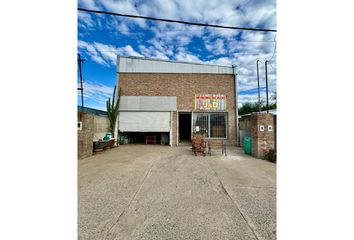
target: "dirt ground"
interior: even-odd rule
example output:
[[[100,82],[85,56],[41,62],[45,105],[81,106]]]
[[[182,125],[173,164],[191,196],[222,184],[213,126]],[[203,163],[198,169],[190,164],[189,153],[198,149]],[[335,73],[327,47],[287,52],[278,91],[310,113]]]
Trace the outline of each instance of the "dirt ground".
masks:
[[[116,239],[267,239],[276,239],[276,164],[253,158],[244,154],[242,149],[228,147],[228,156],[222,156],[220,152],[215,152],[210,156],[194,156],[189,147],[172,147],[156,145],[124,145],[78,161],[78,236],[79,240]]]

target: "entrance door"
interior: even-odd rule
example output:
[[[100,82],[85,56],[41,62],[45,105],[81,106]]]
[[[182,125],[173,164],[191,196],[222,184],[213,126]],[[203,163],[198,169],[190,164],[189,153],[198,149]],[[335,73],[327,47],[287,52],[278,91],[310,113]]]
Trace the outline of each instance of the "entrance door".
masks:
[[[191,141],[191,113],[179,113],[178,116],[178,127],[179,145],[189,145]]]

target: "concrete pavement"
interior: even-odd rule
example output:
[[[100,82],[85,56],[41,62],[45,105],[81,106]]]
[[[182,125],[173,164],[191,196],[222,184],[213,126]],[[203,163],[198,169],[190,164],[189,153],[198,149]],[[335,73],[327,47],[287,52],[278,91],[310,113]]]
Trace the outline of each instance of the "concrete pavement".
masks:
[[[172,147],[147,145],[125,145],[79,161],[79,190],[78,229],[79,239],[257,239],[276,239],[275,231],[276,227],[275,174],[275,164],[245,156],[242,152],[228,149],[228,156],[214,155],[210,157],[193,156],[188,147]]]

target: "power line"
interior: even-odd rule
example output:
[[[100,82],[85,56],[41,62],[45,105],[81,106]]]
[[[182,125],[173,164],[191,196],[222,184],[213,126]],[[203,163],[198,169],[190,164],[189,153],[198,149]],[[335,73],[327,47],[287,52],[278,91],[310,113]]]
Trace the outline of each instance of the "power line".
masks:
[[[272,55],[272,57],[268,60],[263,61],[259,60],[258,61],[264,64],[266,64],[268,62],[271,67],[275,70],[277,69],[271,65],[273,64],[270,63],[270,61],[274,56],[276,52],[276,42],[274,37],[274,39],[275,44],[274,49]],[[267,52],[266,54],[268,54]]]
[[[98,53],[102,52],[103,53],[107,52],[112,53],[116,53],[116,54],[120,51],[106,50],[87,50],[86,48],[82,47],[82,48],[85,52],[94,53]],[[253,52],[255,53],[249,52],[236,52],[233,54],[242,55],[262,55],[269,54],[269,51],[268,53],[260,52]]]
[[[210,27],[221,28],[239,30],[255,31],[270,32],[277,32],[277,30],[271,29],[252,28],[248,28],[229,26],[218,25],[212,24],[196,23],[184,21],[167,19],[158,18],[148,17],[137,15],[132,15],[116,13],[103,11],[93,10],[81,8],[78,8],[79,11],[90,12],[92,13],[103,14],[118,16],[124,17],[137,18],[150,20],[168,22],[178,23],[183,24],[201,26]]]
[[[82,117],[84,105],[83,89],[82,74],[82,62],[86,61],[80,57],[82,56],[78,53],[78,65],[80,80],[80,88],[77,89],[81,91],[81,104],[82,110],[80,116],[80,122],[82,121]]]

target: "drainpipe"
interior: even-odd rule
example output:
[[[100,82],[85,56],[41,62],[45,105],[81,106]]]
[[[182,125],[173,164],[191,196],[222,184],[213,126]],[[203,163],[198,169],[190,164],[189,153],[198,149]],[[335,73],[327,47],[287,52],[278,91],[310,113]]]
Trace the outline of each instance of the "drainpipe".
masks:
[[[260,60],[257,60],[256,64],[257,66],[257,74],[258,90],[258,108],[259,108],[258,112],[261,112],[260,97],[260,89],[259,74],[259,68],[258,64]]]
[[[118,95],[120,87],[119,86],[119,65],[120,57],[121,56],[117,55],[117,59],[116,72],[116,86],[117,86],[116,91],[117,101],[118,99]],[[118,118],[117,116],[114,132],[117,134],[115,134],[116,138],[116,145],[119,146],[119,112],[118,114]],[[121,97],[120,95],[119,98]]]
[[[236,142],[236,146],[239,147],[240,147],[239,129],[238,111],[238,101],[237,84],[237,78],[236,65],[232,65],[234,78],[234,82],[235,98],[235,124]]]
[[[269,109],[268,98],[268,81],[267,66],[268,61],[269,60],[265,61],[265,69],[266,85],[266,103],[267,113],[269,113]]]

